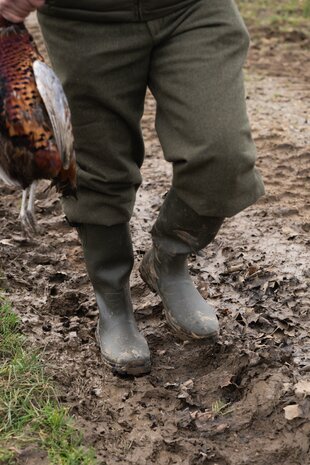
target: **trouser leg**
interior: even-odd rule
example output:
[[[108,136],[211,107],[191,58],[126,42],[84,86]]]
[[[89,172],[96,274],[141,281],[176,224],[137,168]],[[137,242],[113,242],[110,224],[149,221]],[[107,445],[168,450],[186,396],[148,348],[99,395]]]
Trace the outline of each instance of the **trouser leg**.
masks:
[[[252,138],[246,108],[242,68],[247,54],[249,39],[247,31],[233,0],[201,1],[195,3],[159,30],[154,22],[150,26],[157,46],[153,51],[149,76],[149,84],[157,103],[156,127],[166,160],[173,163],[173,187],[180,198],[201,216],[231,217],[255,202],[264,192],[262,180],[255,167],[256,151]],[[169,36],[164,36],[170,27]]]
[[[136,192],[141,182],[140,168],[143,161],[144,149],[140,125],[143,111],[152,42],[145,24],[127,23],[93,23],[69,20],[39,15],[40,24],[52,63],[63,84],[71,109],[78,169],[78,182],[77,199],[69,198],[63,200],[65,213],[71,223],[80,223],[112,225],[129,221],[133,209]]]

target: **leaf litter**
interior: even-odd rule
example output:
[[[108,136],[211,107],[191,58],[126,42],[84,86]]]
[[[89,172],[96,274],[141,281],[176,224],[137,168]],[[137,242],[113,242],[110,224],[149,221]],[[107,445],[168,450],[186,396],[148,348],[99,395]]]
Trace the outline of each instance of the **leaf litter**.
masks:
[[[1,284],[23,321],[23,329],[32,344],[42,348],[47,369],[59,385],[61,401],[70,407],[88,442],[96,448],[99,464],[217,465],[309,465],[310,429],[310,347],[309,296],[310,272],[309,230],[310,218],[310,148],[307,144],[307,77],[295,72],[305,61],[304,49],[299,49],[297,38],[285,52],[286,69],[280,67],[280,58],[274,61],[263,41],[251,50],[247,75],[247,95],[249,111],[259,155],[258,164],[266,182],[266,196],[255,205],[233,218],[229,219],[212,245],[200,254],[189,259],[192,278],[202,294],[216,307],[221,323],[221,337],[214,346],[178,341],[165,324],[160,299],[148,290],[139,277],[138,265],[151,242],[149,232],[170,183],[171,167],[164,161],[154,130],[155,103],[148,94],[143,125],[147,151],[143,171],[145,181],[138,192],[132,227],[136,261],[131,280],[132,291],[138,325],[147,338],[153,357],[153,373],[141,378],[117,378],[102,365],[95,339],[97,312],[95,300],[87,277],[81,249],[76,232],[65,222],[57,195],[47,191],[45,182],[40,185],[37,203],[41,233],[31,242],[24,238],[17,220],[21,195],[12,188],[1,184],[0,213],[1,231],[0,244]],[[42,40],[34,21],[32,25],[37,40]]]

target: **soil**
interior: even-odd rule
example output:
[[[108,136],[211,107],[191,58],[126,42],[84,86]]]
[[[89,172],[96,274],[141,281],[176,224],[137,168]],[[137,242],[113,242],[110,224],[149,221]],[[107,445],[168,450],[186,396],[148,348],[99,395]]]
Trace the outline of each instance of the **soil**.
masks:
[[[150,375],[138,378],[120,378],[113,375],[102,363],[94,335],[97,317],[96,305],[84,265],[81,247],[75,231],[65,221],[58,196],[52,191],[47,191],[45,182],[40,186],[36,205],[40,227],[39,233],[31,242],[24,237],[18,219],[21,193],[1,184],[0,212],[1,232],[0,240],[1,284],[23,321],[23,330],[33,345],[44,349],[43,356],[48,372],[58,384],[62,402],[67,404],[84,434],[86,444],[96,447],[99,465],[134,464],[185,465],[310,465],[310,342],[309,338],[310,282],[310,194],[309,97],[308,38],[295,32],[276,35],[256,29],[246,71],[248,109],[259,154],[258,165],[266,183],[266,196],[253,206],[227,221],[213,244],[200,254],[190,258],[191,274],[201,293],[216,307],[221,323],[221,338],[214,346],[180,341],[171,333],[164,320],[160,299],[145,286],[138,274],[139,263],[150,244],[150,229],[170,182],[171,167],[164,161],[154,129],[154,102],[148,94],[143,122],[147,156],[143,168],[144,181],[138,195],[132,226],[136,261],[131,283],[137,321],[150,346],[154,366]],[[33,20],[30,27],[41,44],[41,38]]]

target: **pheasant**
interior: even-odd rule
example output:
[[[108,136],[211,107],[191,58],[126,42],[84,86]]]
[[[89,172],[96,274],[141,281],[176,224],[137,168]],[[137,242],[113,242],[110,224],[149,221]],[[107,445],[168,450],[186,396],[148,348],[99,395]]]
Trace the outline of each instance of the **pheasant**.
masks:
[[[23,191],[20,218],[23,226],[28,233],[36,232],[36,222],[34,208],[36,181],[40,179],[50,179],[58,191],[65,196],[76,195],[76,166],[70,113],[67,101],[60,82],[51,68],[45,63],[28,31],[23,23],[13,24],[0,16],[0,177],[5,183],[21,187]]]

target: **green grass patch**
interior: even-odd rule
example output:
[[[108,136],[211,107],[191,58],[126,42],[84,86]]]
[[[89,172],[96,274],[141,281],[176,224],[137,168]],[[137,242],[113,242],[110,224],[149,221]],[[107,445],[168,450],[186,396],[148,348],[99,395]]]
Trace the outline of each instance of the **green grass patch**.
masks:
[[[270,27],[281,32],[285,32],[292,29],[300,29],[304,32],[309,32],[310,0],[237,0],[237,3],[246,22],[250,26]]]
[[[48,455],[49,463],[55,465],[96,465],[94,450],[83,447],[83,439],[76,427],[66,408],[60,405],[52,383],[45,374],[39,355],[27,347],[27,342],[19,330],[19,319],[13,312],[9,304],[0,299],[0,465],[12,465],[16,463],[17,451],[30,446],[46,451]]]

